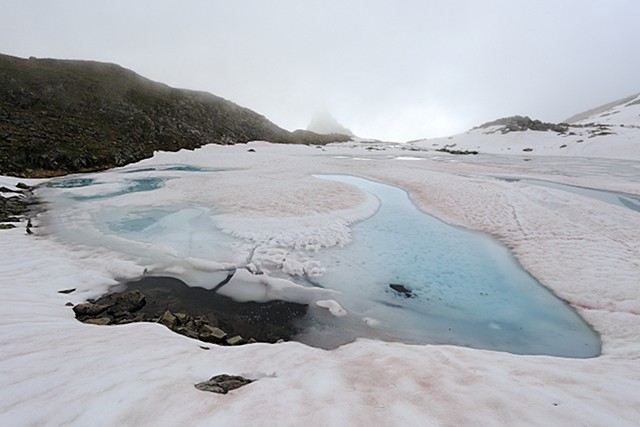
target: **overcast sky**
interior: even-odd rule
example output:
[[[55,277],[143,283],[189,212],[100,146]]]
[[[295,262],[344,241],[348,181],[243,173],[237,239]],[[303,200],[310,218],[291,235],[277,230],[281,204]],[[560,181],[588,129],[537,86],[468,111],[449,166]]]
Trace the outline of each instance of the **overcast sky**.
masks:
[[[315,111],[325,108],[344,125],[360,136],[400,141],[458,133],[492,119],[518,114],[555,122],[592,107],[640,92],[640,0],[431,0],[360,1],[270,0],[178,1],[0,0],[0,52],[11,55],[99,60],[118,63],[149,78],[175,86],[211,92],[259,112],[289,130],[306,127]]]

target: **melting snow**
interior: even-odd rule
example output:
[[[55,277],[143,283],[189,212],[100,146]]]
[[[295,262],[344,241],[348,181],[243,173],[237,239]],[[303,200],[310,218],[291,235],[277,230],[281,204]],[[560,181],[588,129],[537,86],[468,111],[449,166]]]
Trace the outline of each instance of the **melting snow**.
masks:
[[[77,322],[66,302],[78,303],[104,292],[120,278],[141,276],[144,264],[137,255],[81,244],[71,236],[61,242],[46,235],[57,220],[78,234],[88,231],[80,226],[100,212],[68,211],[59,218],[36,218],[35,236],[26,236],[24,229],[2,230],[0,272],[4,309],[0,330],[0,352],[3,364],[0,379],[0,424],[5,425],[320,425],[598,425],[635,426],[640,424],[640,297],[638,290],[640,247],[640,215],[632,210],[552,188],[513,185],[492,178],[506,169],[515,175],[594,187],[640,194],[637,180],[616,174],[616,161],[607,169],[591,169],[578,162],[556,162],[554,175],[529,170],[519,157],[498,167],[459,159],[455,164],[431,160],[427,154],[422,162],[392,162],[387,155],[341,145],[328,147],[321,155],[312,147],[251,144],[257,153],[246,155],[246,146],[208,146],[193,152],[160,153],[136,166],[142,168],[181,164],[225,170],[220,187],[210,188],[204,180],[183,188],[178,180],[167,180],[164,196],[177,205],[197,197],[220,209],[214,218],[235,236],[253,239],[265,270],[301,244],[320,247],[350,241],[349,224],[371,215],[378,205],[363,192],[343,184],[324,182],[308,176],[314,173],[355,174],[405,188],[418,207],[451,223],[492,234],[511,249],[522,266],[574,307],[601,333],[604,347],[601,357],[582,360],[512,354],[447,346],[423,346],[360,340],[328,352],[296,343],[201,349],[198,342],[173,333],[159,325],[92,326]],[[220,396],[199,392],[192,385],[224,372],[259,380],[248,386]],[[154,191],[120,195],[117,202],[91,201],[104,208],[144,204],[162,209],[167,200],[154,200]],[[229,255],[229,264],[240,265],[245,248]],[[304,258],[288,264],[293,271],[304,267]],[[366,163],[331,156],[351,156],[370,159]],[[275,281],[268,289],[282,293],[283,283]],[[2,185],[13,185],[18,180],[1,177]],[[207,271],[217,267],[191,259]],[[72,295],[58,294],[58,290],[78,288]],[[375,327],[377,319],[367,318],[362,321]],[[319,301],[334,300],[328,294]]]

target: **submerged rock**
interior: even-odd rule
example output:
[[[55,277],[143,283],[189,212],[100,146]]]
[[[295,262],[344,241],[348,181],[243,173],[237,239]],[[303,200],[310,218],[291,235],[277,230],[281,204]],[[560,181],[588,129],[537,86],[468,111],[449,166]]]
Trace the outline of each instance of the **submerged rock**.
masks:
[[[389,287],[397,293],[406,298],[413,298],[414,296],[412,291],[401,284],[390,284]]]
[[[137,290],[128,291],[118,295],[113,299],[119,311],[134,312],[142,308],[145,304],[145,295],[141,291]]]
[[[221,394],[225,394],[232,390],[242,387],[253,382],[254,381],[240,376],[234,376],[225,374],[221,374],[213,377],[207,381],[201,382],[194,385],[196,389],[203,391],[207,391]]]

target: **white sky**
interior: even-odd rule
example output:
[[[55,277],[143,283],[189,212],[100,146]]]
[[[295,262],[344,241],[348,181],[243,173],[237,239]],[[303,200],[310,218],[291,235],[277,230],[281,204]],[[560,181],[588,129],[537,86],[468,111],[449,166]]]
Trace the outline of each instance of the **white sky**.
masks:
[[[286,129],[305,128],[314,112],[326,107],[342,124],[361,136],[392,140],[402,140],[449,135],[503,116],[522,114],[548,121],[560,121],[576,113],[640,91],[640,0],[460,0],[440,1],[322,0],[223,1],[115,0],[104,2],[81,0],[0,0],[0,52],[11,55],[99,60],[118,63],[149,78],[174,86],[208,91],[259,112]]]

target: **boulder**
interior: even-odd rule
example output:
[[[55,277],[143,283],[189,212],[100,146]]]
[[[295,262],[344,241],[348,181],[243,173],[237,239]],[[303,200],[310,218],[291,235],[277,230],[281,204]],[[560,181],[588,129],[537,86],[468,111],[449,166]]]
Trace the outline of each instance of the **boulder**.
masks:
[[[174,313],[174,315],[176,318],[179,324],[183,325],[187,323],[190,319],[190,316],[184,313],[178,312],[180,313]]]
[[[73,307],[73,311],[75,312],[77,316],[95,316],[103,312],[111,307],[111,305],[105,304],[97,304],[88,302],[86,303],[77,304],[77,305]]]
[[[218,343],[223,342],[228,334],[219,328],[208,325],[203,325],[198,336],[202,340],[207,342]]]
[[[116,296],[114,301],[117,306],[118,311],[134,312],[142,308],[146,303],[145,296],[141,291],[137,290],[133,290],[122,293]]]
[[[236,335],[232,337],[231,337],[226,340],[227,344],[231,346],[243,344],[244,343],[244,339],[240,335]]]
[[[236,389],[251,383],[254,381],[243,377],[223,374],[212,377],[210,380],[195,384],[195,388],[202,391],[207,391],[221,394],[225,394],[232,390]]]
[[[164,313],[160,319],[160,323],[161,323],[171,329],[175,328],[177,326],[178,320],[175,315],[168,310],[164,312]]]

